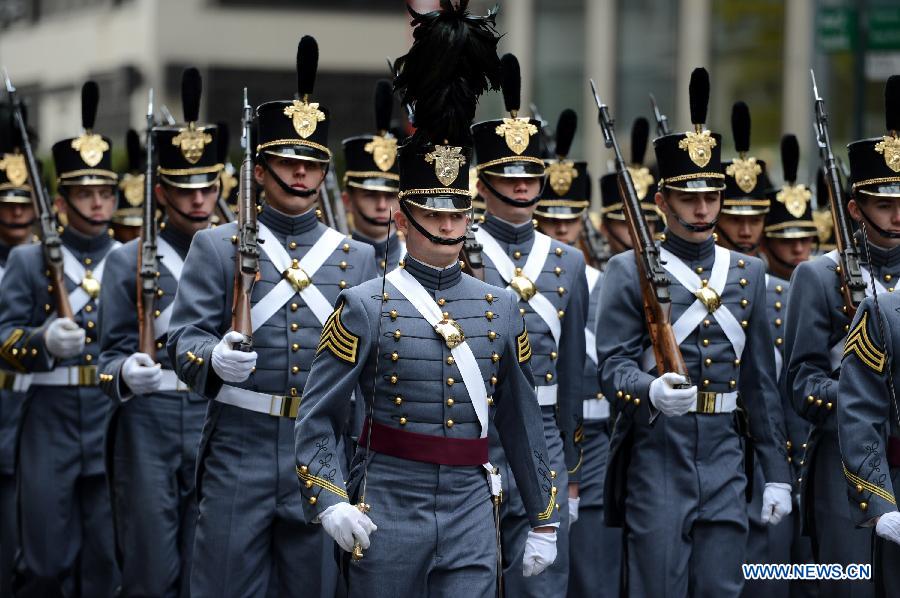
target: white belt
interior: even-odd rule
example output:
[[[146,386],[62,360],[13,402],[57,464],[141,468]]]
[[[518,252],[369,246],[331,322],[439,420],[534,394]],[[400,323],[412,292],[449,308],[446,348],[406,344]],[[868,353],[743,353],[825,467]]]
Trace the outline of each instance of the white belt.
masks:
[[[98,385],[97,367],[92,365],[59,367],[49,372],[38,372],[32,374],[31,384],[35,386],[94,386]]]
[[[15,392],[23,392],[27,390],[31,383],[32,378],[31,374],[22,373],[0,370],[0,390],[5,390]]]
[[[163,369],[161,372],[162,376],[160,385],[157,390],[163,392],[169,392],[173,391],[178,392],[185,392],[189,391],[189,387],[178,378],[174,370]]]
[[[295,417],[299,406],[301,397],[294,397],[266,394],[227,385],[223,385],[215,400],[219,402],[255,412],[274,416]]]
[[[610,409],[609,402],[604,398],[600,399],[587,399],[583,401],[583,416],[584,420],[597,420],[608,419],[610,414]]]
[[[538,386],[534,388],[537,396],[538,402],[540,406],[552,406],[557,404],[557,399],[558,385],[554,384],[555,385],[543,386]]]
[[[698,392],[698,399],[696,404],[692,406],[689,412],[698,412],[707,414],[720,413],[731,413],[737,409],[737,404],[738,392],[734,391],[725,393]]]

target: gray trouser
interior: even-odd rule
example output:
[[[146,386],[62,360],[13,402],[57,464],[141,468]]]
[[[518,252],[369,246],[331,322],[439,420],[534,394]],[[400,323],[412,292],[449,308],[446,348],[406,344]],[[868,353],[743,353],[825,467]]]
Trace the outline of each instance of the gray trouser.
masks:
[[[283,598],[295,596],[304,598],[333,597],[337,583],[337,568],[329,540],[318,525],[305,525],[303,516],[299,483],[295,469],[293,419],[269,416],[218,403],[211,403],[204,446],[199,457],[198,478],[199,516],[196,529],[190,585],[192,598],[266,596],[271,583],[273,594]]]
[[[365,502],[371,506],[369,515],[378,528],[371,536],[371,545],[362,559],[349,565],[349,591],[351,598],[387,598],[419,596],[457,598],[462,596],[493,598],[496,586],[497,548],[493,509],[484,467],[453,467],[417,462],[371,453]],[[356,467],[351,476],[355,481],[361,474],[361,467]],[[519,595],[507,591],[508,597]]]
[[[504,477],[504,501],[501,507],[501,529],[504,570],[503,581],[507,596],[525,596],[537,598],[549,598],[566,596],[569,573],[568,478],[563,452],[563,447],[553,407],[542,407],[544,434],[547,444],[551,467],[557,473],[555,484],[558,492],[557,500],[560,525],[557,531],[557,557],[553,564],[540,574],[527,578],[523,576],[523,559],[526,539],[531,527],[510,469],[507,465],[500,471]]]
[[[114,554],[111,505],[103,464],[103,433],[109,401],[98,388],[32,387],[23,416],[19,445],[18,480],[18,500],[21,532],[22,562],[18,567],[22,572],[17,596],[88,596],[100,598],[113,595],[120,580]]]
[[[11,579],[14,566],[15,553],[18,547],[18,538],[16,510],[16,488],[15,479],[13,475],[0,474],[0,596],[11,596]]]
[[[761,517],[763,495],[765,482],[759,462],[755,463],[752,501],[747,504],[749,530],[745,562],[758,564],[791,563],[791,548],[794,530],[795,513],[791,513],[774,526],[762,522]],[[789,596],[790,582],[786,580],[746,580],[742,595],[748,598],[764,595],[768,598],[785,598]]]
[[[731,415],[687,415],[675,417],[661,416],[654,427],[636,426],[627,481],[626,505],[626,551],[628,595],[638,597],[654,596],[658,598],[696,596],[737,597],[744,583],[741,566],[744,561],[748,525],[747,520],[742,446]]]
[[[870,529],[856,527],[847,494],[847,482],[842,472],[842,463],[836,433],[825,432],[816,444],[813,463],[813,504],[819,563],[838,563],[844,565],[852,563],[871,563],[872,534]],[[874,596],[874,584],[865,581],[853,580],[840,581],[820,580],[820,596],[828,598],[870,598]]]
[[[113,501],[119,557],[122,568],[122,593],[126,596],[172,596],[187,595],[191,555],[196,517],[196,499],[194,489],[196,458],[207,402],[190,402],[186,393],[163,393],[136,397],[119,407],[110,433]]]
[[[612,598],[618,596],[622,543],[622,533],[620,529],[606,527],[604,520],[603,503],[603,485],[609,449],[609,439],[606,420],[584,421],[583,461],[579,491],[580,500],[579,517],[570,530],[570,576],[568,586],[568,597],[573,598],[588,596],[602,598]]]

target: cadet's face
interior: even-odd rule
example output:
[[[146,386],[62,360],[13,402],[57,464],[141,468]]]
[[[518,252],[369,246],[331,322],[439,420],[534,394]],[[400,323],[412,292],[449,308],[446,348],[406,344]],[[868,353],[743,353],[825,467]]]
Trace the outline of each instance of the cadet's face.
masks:
[[[374,240],[381,240],[387,237],[389,219],[391,214],[399,211],[399,202],[396,192],[388,192],[350,187],[342,195],[344,204],[348,211],[354,215],[354,228],[367,237]]]
[[[701,226],[710,224],[717,218],[720,208],[720,192],[686,192],[669,189],[664,194],[657,192],[655,198],[657,206],[666,214],[668,227],[674,234],[689,241],[700,242],[710,238],[712,230],[697,232],[689,230],[679,222],[678,218],[692,225]]]
[[[491,186],[504,196],[521,201],[527,201],[535,197],[541,191],[542,177],[502,177],[486,175]],[[480,179],[477,183],[478,193],[485,199],[487,211],[496,216],[506,221],[518,224],[531,220],[537,204],[526,206],[511,206],[494,195]]]
[[[318,191],[307,197],[299,197],[284,191],[271,174],[260,165],[254,166],[254,175],[256,180],[264,189],[267,203],[280,212],[290,215],[298,215],[304,213],[314,206],[319,196],[318,190],[324,180],[325,171],[322,163],[270,155],[267,158],[270,167],[284,183],[294,189],[303,191],[313,189]]]
[[[32,229],[31,225],[34,220],[34,209],[31,204],[17,203],[0,203],[0,240],[7,245],[11,246],[20,244],[28,241],[32,234]]]
[[[621,253],[632,248],[632,242],[627,222],[623,220],[617,220],[609,218],[603,218],[601,226],[601,232],[609,243],[610,249],[613,255]],[[652,226],[652,222],[647,224]]]
[[[538,217],[538,228],[545,234],[559,241],[570,245],[574,245],[579,237],[583,229],[583,221],[580,217],[569,219],[551,219]]]
[[[403,211],[396,211],[394,217],[398,231],[405,235],[407,251],[411,256],[427,264],[440,267],[446,267],[458,260],[462,242],[452,245],[446,245],[434,243],[412,226]],[[433,235],[445,238],[457,238],[465,235],[469,222],[469,217],[467,213],[454,212],[442,212],[427,210],[414,206],[410,206],[411,214],[420,225]]]
[[[167,185],[157,184],[155,188],[156,197],[160,204],[165,210],[168,221],[182,232],[191,235],[200,230],[207,228],[217,201],[219,188],[218,184],[212,185],[198,189],[186,189]]]
[[[90,236],[96,236],[108,228],[108,223],[116,207],[116,195],[114,187],[110,185],[76,185],[66,188],[68,202],[61,197],[57,198],[56,205],[59,212],[66,214],[70,226],[81,233]]]
[[[889,232],[900,235],[900,199],[890,197],[868,196],[861,196],[851,200],[848,204],[848,209],[852,217],[859,222],[863,219],[863,211],[868,219],[877,226]],[[887,248],[900,246],[900,239],[887,237],[878,233],[873,227],[869,226],[866,231],[870,243]]]
[[[794,267],[805,261],[809,260],[814,246],[815,240],[814,236],[795,239],[765,238],[765,253],[770,254],[782,262],[789,264]]]
[[[725,234],[718,236],[718,243],[724,247],[742,252],[751,254],[755,253],[762,238],[765,222],[765,215],[743,215],[721,214],[716,228]],[[729,242],[729,238],[733,243]]]

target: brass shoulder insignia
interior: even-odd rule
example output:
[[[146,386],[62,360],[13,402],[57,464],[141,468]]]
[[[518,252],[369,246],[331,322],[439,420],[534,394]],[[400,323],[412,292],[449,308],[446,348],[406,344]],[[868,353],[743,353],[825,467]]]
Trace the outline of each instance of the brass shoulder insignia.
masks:
[[[877,373],[882,373],[886,360],[884,352],[878,348],[870,338],[868,334],[867,326],[868,312],[864,312],[858,324],[849,334],[846,341],[844,351],[844,357],[851,353],[855,353],[862,362]]]
[[[317,355],[326,348],[336,357],[351,364],[355,364],[358,356],[359,337],[352,334],[342,323],[340,317],[345,303],[342,304],[331,314],[324,325],[319,344],[316,351]]]
[[[523,327],[522,333],[516,337],[517,353],[517,358],[519,363],[527,362],[532,357],[532,350],[529,337],[528,336],[527,329]]]

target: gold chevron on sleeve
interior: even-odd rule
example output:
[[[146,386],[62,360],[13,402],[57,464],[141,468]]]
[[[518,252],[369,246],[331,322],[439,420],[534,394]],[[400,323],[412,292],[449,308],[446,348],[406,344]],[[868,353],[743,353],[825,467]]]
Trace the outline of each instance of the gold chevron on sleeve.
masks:
[[[24,349],[20,352],[15,345],[21,340],[24,335],[24,330],[18,328],[13,330],[9,337],[4,341],[0,347],[0,357],[17,371],[24,372],[25,369],[20,360],[20,356],[24,356]]]
[[[895,497],[884,489],[875,485],[852,473],[847,468],[842,462],[843,472],[851,486],[852,486],[861,492],[860,488],[861,488],[879,497],[892,504],[896,505]]]
[[[336,357],[351,364],[355,364],[358,356],[359,337],[352,334],[342,323],[340,317],[345,303],[343,303],[331,314],[324,325],[319,344],[316,351],[317,355],[326,348]]]
[[[868,334],[867,326],[868,312],[864,312],[858,324],[849,334],[846,341],[844,351],[844,357],[851,353],[855,353],[862,362],[877,373],[882,373],[885,363],[885,353],[877,347]]]
[[[522,333],[516,337],[518,362],[523,363],[529,360],[532,355],[532,350],[529,337],[528,336],[527,329],[523,327]]]
[[[553,513],[556,506],[556,502],[557,488],[553,485],[551,489],[550,500],[546,509],[542,513],[538,514],[537,519],[541,521],[549,520]]]

